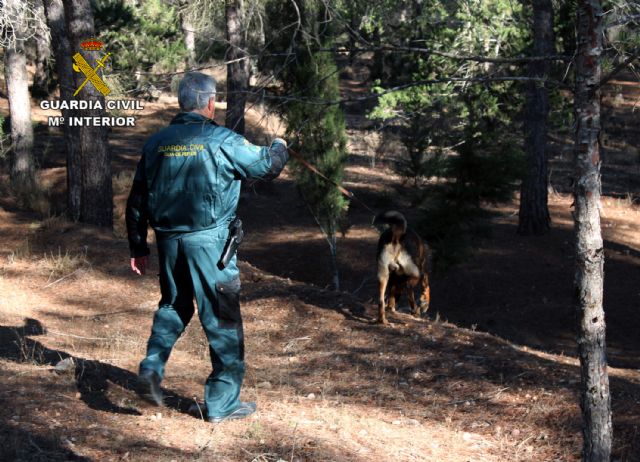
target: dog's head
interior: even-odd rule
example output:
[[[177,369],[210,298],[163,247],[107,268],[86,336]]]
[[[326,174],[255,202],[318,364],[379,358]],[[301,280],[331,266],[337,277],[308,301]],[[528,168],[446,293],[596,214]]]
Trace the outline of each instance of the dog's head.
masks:
[[[375,218],[372,225],[379,229],[377,230],[383,231],[388,228],[391,228],[395,231],[402,233],[406,231],[407,226],[407,222],[403,214],[397,211],[391,210],[380,213]]]

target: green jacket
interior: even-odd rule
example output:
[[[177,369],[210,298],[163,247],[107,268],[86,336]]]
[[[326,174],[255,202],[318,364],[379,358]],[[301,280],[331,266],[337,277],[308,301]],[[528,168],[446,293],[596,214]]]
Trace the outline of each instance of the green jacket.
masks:
[[[278,176],[288,159],[287,149],[283,141],[275,140],[270,147],[255,146],[239,135],[194,112],[179,113],[169,125],[149,138],[143,149],[127,204],[126,218],[131,257],[147,255],[149,251],[146,242],[147,221],[158,234],[170,233],[194,232],[225,226],[234,218],[240,194],[240,180],[244,178],[259,178],[272,179]]]

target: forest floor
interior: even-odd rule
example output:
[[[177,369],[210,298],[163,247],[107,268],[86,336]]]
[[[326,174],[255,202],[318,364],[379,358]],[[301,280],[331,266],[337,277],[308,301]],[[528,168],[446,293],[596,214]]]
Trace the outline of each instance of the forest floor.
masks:
[[[49,211],[48,216],[21,210],[6,193],[0,196],[0,460],[187,461],[578,461],[580,454],[579,366],[575,354],[575,319],[572,303],[572,229],[570,188],[570,134],[555,134],[550,204],[554,229],[544,237],[517,237],[517,201],[494,209],[490,236],[483,238],[470,260],[432,278],[432,304],[428,318],[418,320],[402,312],[390,316],[391,326],[375,325],[375,248],[378,235],[367,212],[354,206],[350,213],[351,229],[339,242],[343,292],[330,291],[326,244],[297,193],[288,170],[274,184],[255,184],[244,194],[240,209],[248,237],[240,250],[247,365],[243,399],[258,402],[258,412],[248,420],[212,425],[187,415],[186,409],[201,393],[210,368],[207,343],[197,320],[193,321],[171,355],[163,387],[168,398],[165,408],[149,407],[132,391],[159,294],[155,248],[148,276],[136,277],[130,272],[123,220],[124,205],[139,152],[147,136],[169,121],[177,107],[175,98],[164,95],[140,112],[136,129],[115,129],[112,133],[116,222],[114,232],[71,223]],[[640,461],[640,338],[639,334],[640,213],[635,201],[640,163],[634,111],[639,87],[617,81],[608,100],[611,120],[603,166],[604,194],[602,217],[607,259],[605,293],[614,431],[614,461]],[[393,170],[394,148],[382,146],[368,121],[354,110],[349,116],[350,155],[345,184],[374,209],[398,208],[412,218],[405,185]],[[52,199],[61,199],[64,185],[63,143],[60,131],[43,126],[47,114],[34,106],[41,177]],[[275,118],[267,119],[258,107],[248,112],[248,138],[262,143],[282,127]],[[343,79],[344,92],[367,91],[357,72],[353,80]],[[7,99],[1,99],[0,112],[7,114]]]

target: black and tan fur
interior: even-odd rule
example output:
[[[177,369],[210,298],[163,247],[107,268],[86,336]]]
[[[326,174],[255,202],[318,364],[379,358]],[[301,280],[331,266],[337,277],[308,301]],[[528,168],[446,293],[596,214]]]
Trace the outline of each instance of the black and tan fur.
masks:
[[[397,299],[406,288],[409,303],[414,317],[426,312],[429,306],[430,298],[429,280],[427,270],[428,248],[418,234],[407,226],[407,222],[404,216],[396,211],[387,211],[377,216],[374,221],[374,225],[388,225],[387,229],[382,232],[378,242],[377,261],[378,267],[377,274],[379,285],[379,314],[378,321],[383,324],[387,323],[386,315],[385,294],[389,288],[388,306],[391,311],[395,311]],[[416,303],[414,289],[420,285],[420,307]]]

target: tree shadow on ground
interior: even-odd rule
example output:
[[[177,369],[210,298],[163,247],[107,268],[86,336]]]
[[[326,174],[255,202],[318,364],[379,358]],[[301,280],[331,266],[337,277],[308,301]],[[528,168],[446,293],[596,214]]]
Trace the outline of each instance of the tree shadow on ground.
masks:
[[[25,424],[27,422],[0,421],[0,460],[5,461],[54,462],[89,462],[93,460],[105,460],[104,454],[112,454],[111,460],[199,460],[203,455],[163,445],[158,442],[141,438],[133,434],[119,434],[117,429],[113,431],[114,438],[105,438],[96,431],[95,418],[93,418],[94,428],[88,425],[83,415],[80,418],[73,420],[71,426],[64,426],[64,433],[69,437],[61,436],[59,432],[49,430],[46,426]],[[0,401],[5,407],[11,409],[13,404],[1,399]],[[83,449],[88,449],[91,457],[78,454]],[[101,455],[94,458],[95,452]]]
[[[0,459],[7,461],[53,462],[65,462],[69,461],[84,462],[90,462],[91,459],[77,454],[69,448],[64,447],[59,439],[51,436],[40,435],[30,431],[0,421]]]
[[[81,399],[89,408],[100,411],[129,415],[142,415],[136,407],[130,406],[125,407],[112,402],[107,395],[110,382],[124,389],[135,392],[137,375],[125,369],[109,364],[98,361],[81,358],[60,350],[51,349],[29,337],[33,336],[46,335],[46,329],[38,320],[27,318],[24,325],[18,327],[0,326],[0,357],[15,362],[30,362],[40,365],[54,366],[66,359],[65,367],[60,372],[73,368],[76,385]],[[165,405],[179,412],[188,414],[188,409],[192,400],[168,390],[164,390],[165,398]]]
[[[516,235],[514,224],[493,224],[493,235],[469,262],[438,278],[432,285],[432,317],[437,312],[444,318],[458,325],[492,333],[516,343],[557,353],[576,355],[576,313],[573,297],[573,285],[574,267],[571,229],[556,226],[545,236],[524,238]],[[640,255],[635,249],[605,239],[605,267],[604,306],[607,323],[607,340],[609,364],[615,367],[640,368],[640,338],[635,332],[640,316],[636,308],[640,300],[635,280],[628,275],[637,273]]]
[[[362,322],[345,322],[332,329],[312,330],[319,320],[309,317],[302,321],[298,313],[292,310],[286,319],[267,335],[272,339],[283,333],[282,338],[304,335],[312,337],[294,353],[302,360],[290,364],[284,373],[287,377],[287,385],[293,387],[295,395],[320,394],[326,399],[337,399],[340,403],[369,406],[394,413],[401,409],[406,416],[421,420],[441,421],[443,415],[454,416],[462,431],[475,431],[474,422],[480,421],[489,430],[510,421],[525,418],[526,424],[554,436],[566,431],[578,435],[581,427],[578,396],[580,379],[579,366],[532,353],[486,333],[462,330],[454,326],[408,320],[393,327],[366,324]],[[625,377],[613,374],[610,378],[616,452],[623,461],[639,460],[640,448],[635,440],[640,398],[640,384]],[[261,379],[278,384],[280,371],[261,371]],[[330,376],[319,389],[318,379]],[[292,353],[284,353],[276,353],[284,359]],[[500,399],[504,392],[512,397]],[[335,315],[327,321],[335,323]],[[348,331],[358,332],[353,337]]]

